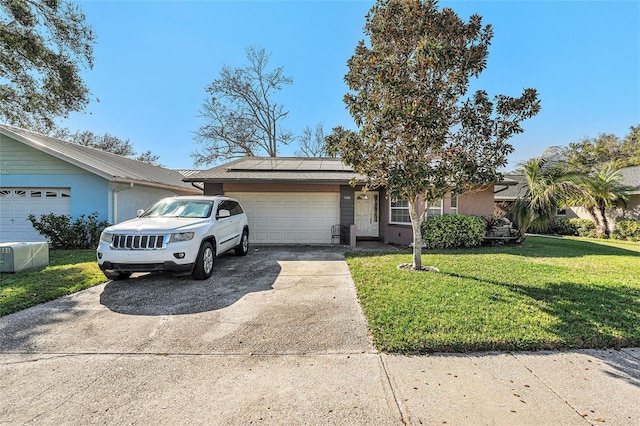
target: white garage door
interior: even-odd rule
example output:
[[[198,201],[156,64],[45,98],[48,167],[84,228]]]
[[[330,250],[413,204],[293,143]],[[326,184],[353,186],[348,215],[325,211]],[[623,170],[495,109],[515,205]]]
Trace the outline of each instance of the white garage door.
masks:
[[[339,193],[248,193],[242,192],[225,194],[239,200],[248,215],[250,231],[250,243],[257,244],[331,244],[331,227],[339,222]]]
[[[32,226],[28,218],[28,214],[33,214],[39,219],[42,214],[54,213],[58,215],[70,215],[71,207],[70,188],[0,188],[0,242],[23,242],[46,241]]]

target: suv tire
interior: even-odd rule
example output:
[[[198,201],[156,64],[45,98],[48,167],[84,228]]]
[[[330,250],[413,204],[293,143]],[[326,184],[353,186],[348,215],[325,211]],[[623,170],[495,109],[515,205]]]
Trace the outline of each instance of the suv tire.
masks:
[[[246,256],[248,252],[248,245],[249,247],[248,238],[248,233],[246,229],[244,229],[242,234],[240,242],[235,248],[235,254],[238,256]]]
[[[202,244],[195,263],[194,269],[192,272],[192,277],[197,280],[203,280],[207,279],[211,277],[213,271],[213,267],[215,256],[215,251],[211,243],[205,240]]]
[[[103,271],[104,275],[109,279],[115,281],[128,279],[132,274],[131,272],[119,272],[115,271],[111,272],[107,271]]]

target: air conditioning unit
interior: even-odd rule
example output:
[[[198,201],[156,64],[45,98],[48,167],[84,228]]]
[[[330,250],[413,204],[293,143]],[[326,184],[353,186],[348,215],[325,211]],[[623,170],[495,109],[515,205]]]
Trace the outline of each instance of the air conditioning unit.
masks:
[[[8,243],[0,243],[0,272],[8,272],[12,273],[32,270],[48,266],[49,262],[49,252],[48,243],[44,242],[10,242]]]

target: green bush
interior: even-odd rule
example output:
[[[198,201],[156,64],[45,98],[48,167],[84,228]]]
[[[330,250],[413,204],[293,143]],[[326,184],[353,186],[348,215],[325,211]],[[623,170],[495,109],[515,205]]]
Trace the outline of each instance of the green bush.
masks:
[[[82,215],[72,222],[70,215],[57,215],[53,213],[41,215],[39,222],[32,213],[28,217],[36,231],[46,238],[54,249],[87,249],[97,247],[101,232],[110,224],[106,221],[97,221],[98,213],[94,212],[88,216]]]
[[[587,237],[592,235],[596,233],[596,227],[595,223],[591,220],[587,219],[576,218],[572,218],[568,220],[572,226],[575,227],[577,235],[583,237]]]
[[[443,216],[430,216],[423,222],[421,227],[423,238],[426,248],[431,249],[446,249],[451,248],[474,247],[482,244],[486,235],[487,222],[483,217],[462,215],[445,215]]]
[[[629,219],[625,220],[617,222],[617,229],[619,234],[622,239],[630,239],[635,240],[640,238],[640,220]]]
[[[570,219],[566,218],[562,218],[556,217],[553,222],[552,228],[555,234],[562,235],[577,235],[578,231],[577,230],[577,226],[572,223]]]

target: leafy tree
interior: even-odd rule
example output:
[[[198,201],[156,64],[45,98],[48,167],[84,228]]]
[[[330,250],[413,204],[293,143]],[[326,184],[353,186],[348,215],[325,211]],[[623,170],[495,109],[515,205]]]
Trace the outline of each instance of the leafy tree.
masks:
[[[558,155],[558,148],[552,147],[547,150],[539,157],[528,160],[520,165],[522,172],[526,178],[528,187],[524,195],[514,201],[509,212],[511,218],[518,228],[522,239],[530,227],[544,228],[547,223],[555,216],[558,209],[571,204],[573,200],[581,200],[588,196],[583,192],[581,185],[584,181],[584,175],[572,169]]]
[[[473,15],[466,24],[451,9],[443,8],[440,12],[436,1],[406,0],[378,0],[367,16],[364,32],[369,38],[369,44],[360,41],[348,63],[349,70],[344,79],[352,91],[345,96],[345,101],[359,129],[356,133],[338,127],[327,139],[329,152],[340,156],[358,172],[366,176],[368,187],[385,186],[392,199],[408,199],[413,232],[413,269],[422,269],[420,224],[422,220],[417,208],[420,198],[427,202],[442,198],[449,191],[457,195],[499,179],[497,168],[505,165],[507,156],[514,148],[506,142],[512,135],[522,132],[520,121],[536,115],[540,108],[536,90],[527,88],[519,99],[499,94],[492,102],[483,90],[464,100],[471,77],[477,77],[484,69],[493,32],[490,25],[483,26],[480,15]]]
[[[195,138],[204,148],[191,154],[196,165],[206,165],[221,159],[226,159],[241,156],[252,156],[262,153],[275,158],[279,144],[288,144],[293,138],[291,133],[280,128],[281,121],[287,117],[288,113],[274,98],[274,94],[282,89],[283,85],[292,84],[293,80],[283,74],[283,68],[279,67],[270,72],[266,70],[271,55],[262,48],[249,47],[245,50],[248,64],[238,68],[232,68],[226,65],[221,70],[220,77],[212,82],[205,90],[211,96],[205,100],[199,115],[205,119],[205,123],[196,131]]]
[[[322,123],[317,123],[315,130],[315,134],[312,130],[311,127],[307,126],[303,129],[303,133],[300,139],[299,149],[296,151],[296,155],[303,157],[331,157],[327,151],[324,130]]]
[[[587,173],[601,170],[607,164],[611,164],[614,169],[617,169],[635,165],[640,165],[640,125],[636,126],[631,126],[629,134],[623,139],[613,134],[601,134],[596,138],[585,138],[578,142],[569,144],[562,152],[570,166],[577,170]]]
[[[62,131],[58,131],[57,137],[68,140],[71,142],[130,158],[154,165],[159,165],[159,156],[147,151],[141,154],[137,154],[129,140],[124,140],[107,133],[101,136],[97,135],[90,131],[78,131],[72,134]]]
[[[10,124],[46,133],[53,128],[55,119],[68,116],[70,112],[82,110],[88,102],[90,94],[80,75],[82,69],[93,68],[93,47],[95,39],[92,29],[85,21],[85,16],[80,7],[67,0],[0,0],[0,120]]]
[[[585,196],[578,200],[576,204],[584,206],[592,217],[595,223],[601,226],[607,236],[610,234],[609,222],[607,216],[607,209],[613,207],[619,202],[626,203],[629,199],[630,193],[634,188],[621,183],[623,176],[620,171],[611,164],[605,164],[586,178],[582,184],[582,188],[585,192]]]

